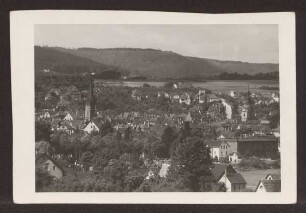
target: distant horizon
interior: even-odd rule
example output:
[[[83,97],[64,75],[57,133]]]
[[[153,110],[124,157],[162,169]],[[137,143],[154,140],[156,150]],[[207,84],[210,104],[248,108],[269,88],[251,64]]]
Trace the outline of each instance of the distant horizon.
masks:
[[[270,63],[279,64],[278,24],[218,24],[190,25],[186,24],[182,25],[173,25],[152,24],[148,25],[138,24],[113,24],[109,25],[89,24],[44,24],[35,26],[34,30],[35,34],[34,41],[35,45],[46,46],[54,46],[68,48],[80,48],[82,47],[104,49],[111,48],[120,48],[124,47],[129,48],[155,49],[165,51],[171,51],[184,56],[203,58],[226,61],[238,61],[252,63]]]
[[[150,48],[149,47],[147,48],[129,47],[110,47],[104,48],[88,47],[84,46],[80,47],[70,47],[58,46],[40,45],[34,45],[35,47],[50,48],[56,48],[73,49],[73,50],[80,49],[87,49],[106,50],[124,49],[145,50],[149,50],[166,52],[170,52],[186,57],[196,58],[213,60],[227,62],[237,62],[255,64],[278,64],[280,63],[266,62],[251,62],[247,61],[231,60],[225,60],[214,58],[207,58],[194,56],[184,55],[170,50],[166,50]]]

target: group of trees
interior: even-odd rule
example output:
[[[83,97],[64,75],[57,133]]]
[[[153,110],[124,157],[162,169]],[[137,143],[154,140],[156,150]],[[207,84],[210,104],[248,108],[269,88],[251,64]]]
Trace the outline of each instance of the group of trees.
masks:
[[[73,177],[69,176],[64,177],[60,180],[52,180],[49,176],[38,169],[36,174],[37,178],[37,186],[39,191],[158,191],[173,188],[172,191],[201,191],[208,190],[205,186],[205,180],[210,174],[211,161],[209,155],[209,150],[204,143],[202,138],[195,136],[191,137],[191,129],[188,123],[179,130],[173,127],[166,127],[160,139],[155,133],[133,132],[127,128],[123,133],[111,130],[111,123],[106,123],[101,126],[102,131],[99,133],[87,135],[81,133],[73,135],[69,135],[63,132],[58,132],[53,135],[49,132],[47,124],[39,122],[37,125],[37,139],[49,140],[56,153],[66,156],[72,154],[73,158],[82,163],[86,172],[90,166],[94,167],[94,173],[85,172],[85,175]],[[143,160],[139,156],[145,152],[146,159],[151,162],[156,158],[171,158],[172,162],[169,171],[169,178],[163,179],[158,177],[153,180],[148,181],[144,180],[144,174],[138,174],[138,169],[143,168],[144,164]]]
[[[232,73],[230,73],[224,72],[218,75],[217,75],[205,78],[207,79],[214,80],[278,80],[279,78],[279,72],[277,71],[273,72],[263,73],[259,73],[252,75],[246,74],[240,74],[236,72]]]

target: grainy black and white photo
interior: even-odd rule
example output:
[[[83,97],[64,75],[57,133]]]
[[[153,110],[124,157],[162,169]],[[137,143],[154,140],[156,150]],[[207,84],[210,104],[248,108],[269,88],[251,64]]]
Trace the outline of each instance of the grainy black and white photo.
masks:
[[[197,24],[168,24],[162,25],[126,24],[40,24],[34,26],[35,102],[35,192],[260,192],[281,192],[281,166],[279,70],[279,45],[278,24]]]

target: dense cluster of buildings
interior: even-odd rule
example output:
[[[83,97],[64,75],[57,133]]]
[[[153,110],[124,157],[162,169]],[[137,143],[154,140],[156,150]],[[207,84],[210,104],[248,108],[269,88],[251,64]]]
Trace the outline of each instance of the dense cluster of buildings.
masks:
[[[247,98],[231,90],[225,97],[221,95],[208,92],[200,89],[195,93],[181,91],[185,84],[173,84],[173,89],[170,91],[161,91],[156,94],[156,98],[163,98],[171,103],[178,104],[187,109],[184,113],[175,113],[163,112],[153,108],[144,112],[131,111],[127,112],[115,113],[112,111],[97,111],[96,94],[100,92],[100,88],[94,85],[93,79],[91,79],[90,87],[88,91],[80,91],[76,86],[54,88],[47,92],[45,96],[45,102],[55,96],[59,97],[59,101],[54,109],[38,109],[36,113],[36,120],[42,120],[50,123],[52,132],[63,131],[70,135],[80,132],[87,134],[100,131],[101,125],[106,122],[110,122],[116,131],[122,131],[127,128],[131,128],[134,131],[148,132],[153,131],[160,137],[167,126],[174,126],[181,129],[185,122],[189,122],[191,127],[199,129],[205,135],[211,135],[213,136],[203,141],[209,149],[211,157],[216,164],[212,172],[213,176],[213,183],[218,183],[222,182],[226,187],[227,191],[245,191],[246,186],[246,182],[242,175],[231,166],[240,163],[243,158],[250,157],[269,159],[279,158],[280,146],[279,129],[273,129],[269,128],[269,122],[265,120],[253,119],[256,115],[252,106],[262,104],[268,105],[279,101],[279,96],[275,93],[262,93],[256,92],[252,93],[248,92]],[[146,179],[154,178],[154,176],[166,177],[167,170],[172,161],[166,158],[166,161],[155,162],[155,166],[150,165],[144,173]],[[41,154],[36,156],[36,163],[48,162],[47,170],[51,172],[55,176],[59,178],[64,175],[64,171],[57,165],[56,161],[46,154]],[[258,185],[255,191],[261,191],[278,190],[280,179],[275,180],[267,177],[265,180],[261,180]],[[139,102],[152,98],[140,89],[134,89],[131,94],[131,98]],[[76,110],[71,107],[71,102],[81,100],[87,96],[85,103],[84,110]],[[230,97],[238,103],[237,112],[234,113],[233,104],[226,97]],[[270,186],[274,184],[278,186]]]

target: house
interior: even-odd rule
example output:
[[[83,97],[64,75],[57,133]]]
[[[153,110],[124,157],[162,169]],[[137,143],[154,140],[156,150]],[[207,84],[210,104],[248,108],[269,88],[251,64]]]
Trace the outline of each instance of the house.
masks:
[[[159,172],[159,176],[162,178],[166,178],[170,165],[170,163],[163,163]]]
[[[131,96],[133,99],[139,101],[143,99],[142,94],[139,90],[133,90]]]
[[[206,139],[204,142],[210,150],[210,155],[212,159],[219,161],[227,158],[229,154],[230,148],[229,144],[227,144],[227,142],[223,140]]]
[[[232,89],[229,94],[229,96],[233,97],[234,99],[236,96],[236,94]]]
[[[63,131],[70,135],[75,133],[76,129],[72,126],[71,122],[67,121],[60,121],[56,124],[58,125],[55,127],[57,131]]]
[[[99,129],[97,125],[92,121],[91,121],[89,122],[87,123],[89,124],[86,124],[83,130],[84,131],[89,134],[93,133],[94,132],[99,132]]]
[[[259,181],[259,182],[256,188],[255,192],[281,192],[281,180],[275,180],[271,179],[270,181],[270,179],[268,180],[267,179],[263,180]]]
[[[158,92],[157,95],[158,98],[163,98],[161,97],[168,99],[170,98],[169,94],[164,92]]]
[[[234,163],[232,164],[240,163],[241,159],[241,157],[239,153],[235,152],[234,152],[230,154],[229,157],[229,162]]]
[[[235,138],[235,132],[223,131],[222,130],[217,138],[218,139],[231,139]]]
[[[266,125],[251,125],[250,128],[253,134],[253,136],[263,136],[270,132],[270,128]]]
[[[190,96],[188,93],[183,93],[179,98],[179,102],[180,104],[185,103],[185,104],[190,105],[191,101]]]
[[[275,102],[279,102],[279,95],[276,93],[272,93],[272,98]]]
[[[46,119],[51,117],[50,113],[47,111],[46,111],[41,114],[43,115],[40,115],[40,118]]]
[[[170,96],[170,99],[173,101],[179,101],[180,100],[180,96],[176,93],[172,93]]]
[[[35,154],[44,154],[51,155],[53,151],[53,149],[50,144],[49,142],[45,141],[39,141],[35,142]]]
[[[271,132],[275,137],[280,138],[280,127],[279,126],[276,128],[271,130]]]
[[[221,101],[221,98],[218,97],[214,94],[208,94],[207,97],[207,101],[210,102],[217,101]]]
[[[158,175],[159,168],[156,168],[152,167],[150,168],[139,168],[132,171],[131,171],[130,175],[136,177],[143,177],[144,180],[151,180],[157,177]]]
[[[266,180],[281,180],[281,178],[280,174],[268,174],[265,179]]]
[[[228,145],[230,146],[229,153],[230,154],[235,153],[233,152],[237,152],[237,139],[235,138],[226,138],[222,140],[225,140]]]
[[[63,119],[63,120],[70,121],[74,120],[71,114],[71,113],[68,112]]]
[[[37,156],[36,154],[35,164],[37,169],[41,169],[42,171],[46,172],[50,175],[58,179],[62,178],[64,175],[64,170],[58,165],[56,161],[51,158],[51,157],[46,154],[38,154]]]
[[[200,105],[201,104],[205,103],[207,101],[206,96],[207,98],[206,94],[202,94],[204,93],[200,94],[198,97]]]
[[[231,165],[227,164],[215,164],[213,168],[212,169],[212,173],[215,180],[215,183],[220,184],[224,184],[225,188],[226,188],[226,192],[238,192],[245,191],[246,186],[246,182],[242,175],[235,170]]]

